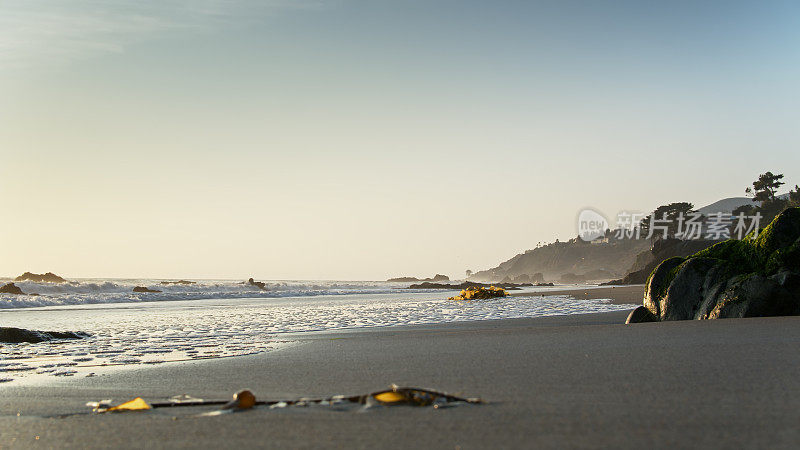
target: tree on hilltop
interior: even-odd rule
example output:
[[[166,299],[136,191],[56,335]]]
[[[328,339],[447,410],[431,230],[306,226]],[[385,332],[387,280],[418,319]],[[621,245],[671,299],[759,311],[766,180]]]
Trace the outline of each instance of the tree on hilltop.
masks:
[[[678,232],[679,218],[682,217],[686,219],[690,214],[695,212],[693,204],[688,202],[675,202],[666,205],[658,206],[652,213],[641,220],[640,225],[641,236],[645,237],[649,235],[651,223],[655,223],[656,226],[668,226],[667,236],[673,236]],[[654,236],[663,232],[654,230]],[[665,218],[667,222],[663,222]]]
[[[772,202],[776,200],[775,194],[780,187],[786,183],[780,181],[785,176],[782,174],[774,174],[768,171],[767,173],[761,174],[757,180],[753,182],[752,187],[746,188],[745,193],[749,195],[753,195],[753,201],[768,202]]]
[[[738,208],[732,212],[736,216],[741,213],[752,216],[756,214],[760,214],[763,224],[768,224],[779,214],[788,207],[796,205],[800,205],[800,192],[796,185],[794,191],[790,191],[786,199],[777,197],[776,195],[779,188],[786,183],[782,181],[784,174],[775,174],[769,172],[759,175],[758,179],[752,183],[752,187],[748,187],[745,191],[748,195],[753,195],[753,202],[761,202],[756,206]]]
[[[788,199],[790,206],[800,206],[800,187],[796,184],[794,190],[790,191],[789,193],[789,197]]]

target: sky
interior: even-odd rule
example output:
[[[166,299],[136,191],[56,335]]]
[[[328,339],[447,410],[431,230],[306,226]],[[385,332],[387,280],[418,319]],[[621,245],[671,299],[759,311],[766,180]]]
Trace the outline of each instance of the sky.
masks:
[[[69,277],[228,278],[371,280],[403,275],[463,277],[464,271],[487,269],[542,242],[575,237],[578,211],[589,206],[613,219],[619,211],[649,211],[667,202],[688,201],[700,207],[725,197],[740,196],[760,172],[783,172],[788,185],[800,184],[800,5],[796,2],[452,1],[264,0],[0,0],[0,259],[0,275],[50,271]]]

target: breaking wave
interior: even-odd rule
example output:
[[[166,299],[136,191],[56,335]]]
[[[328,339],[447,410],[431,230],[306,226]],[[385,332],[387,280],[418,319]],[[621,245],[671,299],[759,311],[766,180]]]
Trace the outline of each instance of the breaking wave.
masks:
[[[27,295],[0,294],[0,309],[28,308],[35,307],[94,304],[151,302],[214,299],[304,297],[326,295],[371,294],[392,293],[401,291],[408,292],[407,284],[383,282],[300,281],[280,281],[266,282],[266,291],[242,281],[214,280],[193,281],[194,284],[162,284],[162,280],[140,279],[126,279],[104,280],[86,279],[69,281],[65,283],[41,283],[26,281],[14,282]],[[132,292],[137,285],[162,292]],[[0,283],[12,281],[4,278]]]

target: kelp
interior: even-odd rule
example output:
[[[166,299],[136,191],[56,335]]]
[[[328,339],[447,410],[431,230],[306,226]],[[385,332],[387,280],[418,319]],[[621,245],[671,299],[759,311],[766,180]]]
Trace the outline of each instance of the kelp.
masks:
[[[461,291],[460,296],[450,297],[449,300],[469,300],[488,299],[508,296],[507,293],[504,289],[494,286],[487,287],[470,287]]]
[[[294,406],[302,407],[315,405],[326,406],[332,406],[345,404],[362,405],[366,407],[383,406],[406,406],[438,408],[458,404],[479,404],[484,402],[478,398],[464,398],[433,390],[392,385],[389,389],[378,391],[363,395],[347,396],[338,395],[324,398],[314,399],[305,398],[285,400],[258,401],[253,393],[248,390],[242,390],[234,394],[232,401],[195,399],[187,396],[176,396],[166,402],[154,402],[148,403],[140,397],[134,399],[112,407],[109,400],[86,403],[97,413],[141,411],[163,408],[217,406],[224,410],[238,411],[251,409],[258,406],[267,406],[271,408],[280,408]]]
[[[121,404],[107,409],[108,412],[129,411],[135,411],[150,410],[151,406],[144,400],[140,396],[134,399]]]

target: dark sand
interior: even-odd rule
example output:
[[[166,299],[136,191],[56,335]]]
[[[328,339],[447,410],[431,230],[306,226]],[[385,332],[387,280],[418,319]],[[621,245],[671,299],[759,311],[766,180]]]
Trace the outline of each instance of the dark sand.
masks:
[[[549,296],[554,295],[567,295],[579,300],[596,299],[609,299],[612,304],[628,304],[641,305],[643,298],[645,285],[625,285],[623,286],[610,286],[586,288],[564,288],[559,290],[547,291],[537,295]],[[512,291],[511,296],[529,296],[533,294],[516,292]]]
[[[559,448],[697,448],[796,448],[800,441],[800,317],[677,322],[623,325],[627,311],[611,313],[302,334],[297,346],[257,356],[143,368],[95,378],[67,379],[45,386],[0,386],[0,447],[233,447],[270,447]],[[214,417],[174,417],[170,410],[57,418],[42,416],[85,411],[84,402],[106,398],[124,400],[140,395],[152,400],[183,393],[209,399],[225,398],[239,388],[250,387],[260,399],[364,393],[385,387],[392,382],[484,397],[490,404],[437,410],[405,407],[375,409],[363,413],[334,411],[323,408],[263,409]]]

